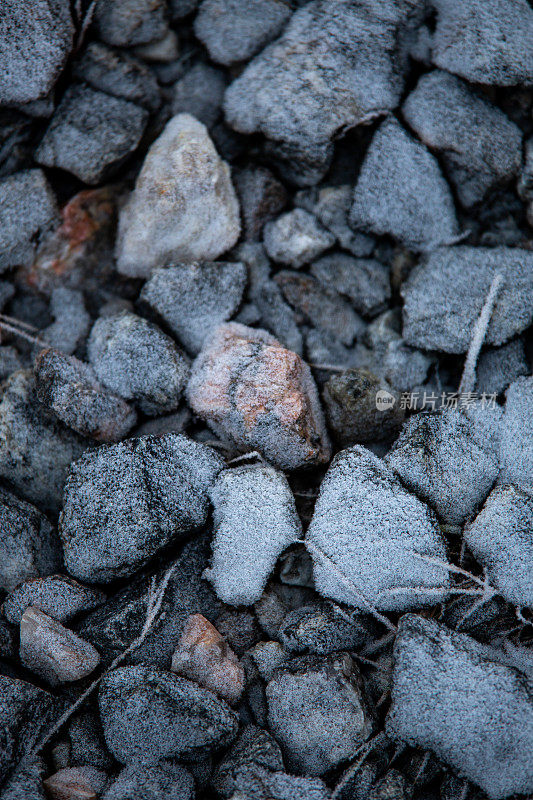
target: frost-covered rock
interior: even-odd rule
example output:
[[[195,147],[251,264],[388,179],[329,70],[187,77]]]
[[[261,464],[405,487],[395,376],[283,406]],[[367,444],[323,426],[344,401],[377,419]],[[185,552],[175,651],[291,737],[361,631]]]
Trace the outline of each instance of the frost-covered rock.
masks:
[[[213,559],[211,569],[206,573],[221,600],[232,605],[250,605],[259,599],[281,552],[301,536],[301,524],[297,514],[292,493],[284,475],[268,466],[252,465],[223,471],[209,493],[214,507],[214,522]]]
[[[265,223],[276,217],[286,204],[288,196],[284,186],[275,177],[269,169],[252,166],[237,171],[234,176],[234,182],[239,197],[243,219],[243,231],[245,240],[251,242],[259,240]]]
[[[297,268],[311,261],[335,243],[335,239],[333,235],[320,225],[315,216],[302,209],[297,208],[282,215],[275,220],[266,224],[264,230],[264,243],[267,253],[274,261]]]
[[[533,254],[527,250],[505,247],[487,248],[458,246],[441,248],[428,256],[424,263],[412,271],[402,288],[404,300],[403,317],[403,336],[408,344],[425,349],[454,353],[465,353],[471,341],[474,328],[495,276],[500,273],[505,279],[498,292],[485,339],[486,344],[501,345],[530,325],[533,319]]]
[[[172,114],[186,113],[192,116],[207,127],[211,128],[220,116],[227,81],[223,72],[206,64],[199,63],[186,72],[174,85],[172,89]]]
[[[132,194],[120,213],[116,254],[118,271],[131,277],[148,277],[154,268],[174,261],[212,260],[231,248],[237,241],[240,231],[239,206],[231,180],[229,167],[218,155],[204,125],[187,114],[178,114],[169,121],[162,133],[149,150]]]
[[[339,252],[334,252],[319,259],[311,264],[310,272],[326,288],[332,288],[340,294],[346,296],[358,312],[364,315],[373,316],[384,309],[391,295],[390,280],[390,271],[385,265],[374,259],[355,258],[345,253]]]
[[[317,589],[322,595],[367,611],[372,607],[385,611],[400,611],[440,602],[447,595],[449,580],[448,570],[433,561],[446,562],[446,551],[435,517],[425,504],[405,490],[393,472],[383,461],[361,446],[356,446],[337,454],[323,480],[306,540],[314,561],[314,576]]]
[[[163,798],[167,800],[194,800],[196,795],[193,777],[189,771],[172,759],[165,759],[153,765],[147,766],[135,763],[123,769],[102,796],[102,800],[129,800],[129,798],[136,798],[144,800],[159,800]]]
[[[495,348],[487,348],[480,355],[476,369],[476,392],[489,395],[499,394],[509,387],[517,378],[530,374],[530,367],[527,361],[523,338],[517,338],[505,345]]]
[[[354,192],[353,204],[350,213],[350,223],[356,229],[379,235],[390,235],[411,249],[425,251],[452,240],[459,232],[452,195],[435,158],[424,146],[409,135],[394,118],[389,118],[377,129],[364,159]]]
[[[514,794],[529,794],[533,789],[533,773],[531,759],[533,748],[533,708],[531,683],[511,659],[463,634],[453,632],[432,620],[409,614],[401,618],[394,648],[395,660],[391,693],[392,703],[387,719],[386,730],[388,735],[416,747],[431,751],[465,778],[480,786],[492,800],[500,800]]]
[[[97,0],[94,15],[94,22],[100,38],[108,44],[120,46],[132,46],[157,41],[163,38],[168,30],[165,18],[166,5],[163,0]]]
[[[402,108],[404,119],[430,149],[441,154],[460,201],[466,208],[482,200],[487,191],[500,182],[508,181],[517,175],[521,162],[521,150],[522,132],[505,114],[487,100],[472,91],[467,84],[454,76],[439,70],[422,76],[413,92],[409,95]]]
[[[235,323],[229,323],[219,327],[206,341],[203,349],[193,364],[187,394],[190,407],[217,432],[229,438],[243,451],[258,450],[274,465],[283,469],[292,469],[329,461],[330,447],[315,384],[309,368],[298,355],[282,347],[278,341],[265,331],[254,329]]]
[[[347,222],[352,201],[353,189],[351,185],[345,184],[339,186],[327,186],[315,187],[299,191],[294,197],[295,205],[315,215],[324,227],[330,231],[336,238],[340,246],[357,257],[370,256],[376,243],[374,238],[352,229]]]
[[[63,575],[55,574],[49,576],[30,579],[15,588],[5,600],[3,606],[3,612],[7,620],[13,624],[19,624],[23,613],[30,606],[43,612],[59,622],[65,622],[80,613],[89,611],[103,603],[106,595],[99,591],[81,584],[69,577]]]
[[[506,484],[514,484],[527,490],[533,488],[533,377],[523,377],[511,384],[506,393],[506,402],[502,422],[501,447],[500,453],[501,471],[499,477],[499,483]]]

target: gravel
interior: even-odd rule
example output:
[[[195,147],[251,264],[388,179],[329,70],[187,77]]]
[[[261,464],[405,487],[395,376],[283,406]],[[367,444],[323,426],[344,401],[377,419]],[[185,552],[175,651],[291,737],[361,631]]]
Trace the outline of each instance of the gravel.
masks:
[[[501,470],[499,476],[499,482],[513,484],[527,489],[533,485],[533,426],[532,421],[533,399],[533,377],[522,377],[510,385],[506,393],[506,401],[502,421],[500,460]]]
[[[339,252],[334,252],[311,263],[310,272],[325,288],[332,288],[341,295],[346,296],[357,311],[365,316],[374,316],[385,309],[391,294],[389,269],[385,265],[374,259],[355,258],[345,253]]]
[[[42,577],[28,579],[13,589],[4,602],[3,607],[3,612],[7,620],[14,624],[19,624],[23,614],[28,607],[32,607],[43,612],[53,619],[65,623],[82,612],[90,611],[105,602],[106,596],[101,592],[90,587],[85,586],[67,576],[55,574]]]
[[[205,64],[198,64],[187,71],[185,75],[173,85],[172,114],[186,113],[194,117],[208,128],[212,127],[221,115],[223,99],[226,86],[226,78],[222,71]]]
[[[165,19],[165,5],[163,0],[97,0],[94,18],[101,39],[108,44],[127,47],[157,41],[164,37],[168,29]]]
[[[134,796],[137,800],[159,800],[163,797],[167,800],[193,800],[196,796],[193,777],[188,770],[171,759],[167,759],[150,766],[135,764],[127,767],[122,770],[109,788],[102,794],[102,800],[128,800]]]
[[[296,268],[310,262],[335,243],[334,236],[320,225],[316,217],[303,209],[297,208],[280,216],[275,220],[266,224],[263,232],[265,249],[272,260]]]

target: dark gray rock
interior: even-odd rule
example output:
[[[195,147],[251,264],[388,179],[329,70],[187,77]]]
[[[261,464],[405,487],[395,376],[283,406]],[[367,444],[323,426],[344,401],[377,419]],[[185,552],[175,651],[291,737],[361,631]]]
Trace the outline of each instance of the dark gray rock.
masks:
[[[100,317],[92,328],[88,344],[89,360],[102,384],[125,399],[134,401],[145,414],[154,415],[176,410],[188,376],[188,363],[171,338],[166,335],[155,325],[132,313],[124,312],[110,317]]]
[[[135,436],[158,435],[169,433],[184,433],[191,422],[191,413],[187,406],[183,406],[176,413],[148,420],[138,427]]]
[[[297,268],[311,261],[335,243],[335,237],[322,226],[314,216],[305,210],[297,208],[282,215],[275,220],[266,224],[264,228],[264,243],[267,253],[274,261]]]
[[[111,49],[99,42],[90,42],[78,62],[74,65],[73,73],[76,78],[89,84],[92,88],[139,105],[150,111],[155,111],[160,105],[160,92],[157,80],[152,71],[141,61],[121,51]]]
[[[36,161],[44,166],[61,168],[73,174],[85,183],[96,184],[113,171],[138,146],[148,118],[147,111],[129,101],[80,85],[73,85],[67,89],[35,154]]]
[[[205,575],[212,583],[219,598],[230,605],[250,605],[260,598],[278,557],[282,551],[301,536],[301,523],[297,514],[293,496],[285,476],[268,465],[250,465],[222,471],[209,493],[214,507],[213,518],[214,530],[212,567]]]
[[[499,473],[500,424],[501,412],[499,407],[475,410],[447,409],[433,413],[424,413],[411,416],[385,459],[404,484],[432,507],[444,522],[459,525],[472,517],[488,495]]]
[[[260,314],[262,324],[268,330],[288,349],[300,355],[303,355],[303,342],[302,335],[298,326],[295,313],[285,300],[278,284],[268,279],[263,283],[254,296],[256,306]]]
[[[375,134],[367,151],[354,192],[354,200],[350,213],[350,224],[357,229],[378,235],[390,235],[411,249],[418,251],[431,250],[437,245],[449,242],[459,234],[452,195],[435,158],[424,146],[409,135],[392,116],[380,125]]]
[[[233,797],[238,799],[244,797],[248,800],[329,800],[331,793],[323,781],[317,778],[309,778],[288,774],[284,772],[273,772],[261,766],[253,764],[246,770],[238,773],[235,782],[237,791]]]
[[[0,587],[10,592],[20,583],[26,580],[51,573],[61,565],[62,559],[59,540],[56,533],[45,516],[34,507],[2,489],[0,495]]]
[[[465,528],[464,540],[480,564],[486,569],[491,583],[509,602],[519,606],[533,606],[533,574],[531,568],[533,560],[533,494],[513,486],[499,486],[492,491],[474,522]]]
[[[144,766],[137,764],[131,765],[122,770],[112,784],[102,796],[102,800],[129,800],[133,798],[137,800],[182,800],[194,800],[196,795],[193,777],[189,771],[177,763],[171,760],[164,760],[151,766]]]
[[[173,86],[171,108],[172,114],[187,113],[193,116],[210,129],[218,119],[221,113],[222,105],[227,82],[223,72],[209,65],[199,63],[186,72]]]
[[[59,286],[52,290],[50,301],[50,311],[55,321],[40,332],[39,337],[62,352],[71,354],[80,346],[87,336],[91,323],[91,318],[86,309],[83,295],[81,291]]]
[[[42,350],[35,362],[34,368],[38,398],[43,405],[50,410],[66,425],[78,433],[101,442],[110,442],[122,439],[136,423],[137,416],[134,410],[120,397],[107,391],[98,381],[94,372],[90,366],[71,356],[64,355],[55,349]]]
[[[237,787],[237,781],[240,774],[249,770],[255,766],[259,766],[274,771],[283,770],[284,766],[281,750],[274,738],[266,731],[253,725],[246,725],[242,730],[228,752],[218,765],[211,779],[211,783],[216,792],[224,798],[231,798]]]
[[[351,229],[348,223],[349,212],[352,202],[353,187],[346,184],[338,186],[315,187],[297,192],[294,198],[295,205],[315,215],[324,227],[328,229],[336,238],[340,246],[357,257],[369,256],[374,249],[376,243],[374,238]]]
[[[0,794],[1,800],[21,800],[22,797],[26,800],[46,800],[46,797],[42,781],[47,769],[44,761],[38,756],[34,759],[28,760],[19,765],[15,772],[3,786]]]
[[[280,745],[290,768],[298,772],[313,776],[321,775],[346,760],[354,756],[357,750],[374,731],[374,720],[363,691],[362,679],[356,666],[347,654],[340,654],[325,659],[306,657],[297,659],[282,667],[266,687],[269,727]]]
[[[169,0],[169,10],[173,19],[181,19],[194,11],[199,4],[199,0]]]
[[[506,86],[522,83],[533,84],[533,54],[530,44],[533,33],[533,12],[527,0],[466,0],[458,7],[454,0],[434,0],[433,4],[437,11],[436,28],[432,43],[432,62],[444,70],[457,74],[473,83]]]
[[[506,402],[502,422],[500,461],[501,469],[498,481],[504,484],[513,484],[528,490],[533,484],[533,378],[529,377],[519,378],[506,391]]]
[[[272,219],[283,209],[287,202],[287,192],[283,186],[268,169],[261,167],[248,167],[234,172],[234,182],[240,201],[243,219],[243,230],[246,241],[256,241],[260,239],[264,224]]]
[[[240,305],[247,278],[244,264],[237,262],[194,262],[189,264],[185,263],[155,270],[143,289],[140,298],[158,313],[188,351],[195,355],[200,351],[206,336],[232,317]]]
[[[515,794],[529,794],[533,787],[533,773],[531,767],[531,754],[533,747],[533,708],[531,682],[509,659],[498,659],[498,652],[478,643],[467,635],[453,632],[433,621],[414,615],[407,615],[401,619],[394,650],[395,656],[392,692],[392,705],[387,718],[386,731],[390,737],[433,752],[436,756],[483,789],[492,800],[499,800]]]
[[[481,96],[474,93],[467,84],[450,74],[437,70],[422,77],[403,105],[402,112],[407,123],[430,149],[441,154],[449,176],[454,185],[459,201],[467,208],[480,201],[493,186],[510,180],[517,175],[521,162],[522,131],[504,113]]]
[[[14,372],[4,384],[0,402],[0,475],[19,493],[29,501],[54,512],[58,511],[62,502],[63,486],[70,463],[81,455],[87,444],[83,439],[65,427],[40,404],[36,395],[35,380],[30,370]]]
[[[292,158],[319,161],[328,157],[330,140],[337,132],[369,120],[397,104],[403,88],[403,76],[407,63],[404,39],[413,19],[418,13],[417,4],[408,0],[391,0],[378,4],[368,1],[355,5],[338,0],[314,0],[295,12],[280,38],[262,51],[230,86],[226,93],[226,116],[231,126],[243,133],[262,132],[269,138],[285,147],[285,155],[292,150]],[[317,183],[316,173],[310,177],[312,183]]]
[[[52,89],[66,61],[73,43],[74,27],[72,20],[70,3],[66,0],[4,0],[0,13],[0,104],[7,105],[26,103],[45,97]]]
[[[0,181],[0,272],[12,266],[29,264],[35,251],[36,240],[53,227],[59,217],[54,195],[41,169],[33,169],[18,172]]]
[[[131,575],[163,547],[172,541],[176,541],[205,524],[209,507],[207,494],[222,466],[221,458],[209,448],[177,433],[161,436],[127,440],[116,445],[105,445],[88,452],[71,466],[65,489],[65,499],[59,525],[67,567],[74,576],[85,580],[107,582],[121,576]]]
[[[454,353],[466,352],[472,338],[474,328],[494,278],[499,273],[505,278],[497,296],[485,339],[486,344],[501,345],[530,325],[533,318],[533,254],[527,250],[506,247],[484,248],[459,246],[438,249],[410,274],[402,289],[404,299],[403,318],[403,336],[407,343],[416,347]]]
[[[67,730],[67,737],[70,748],[69,764],[73,766],[89,765],[109,772],[113,766],[113,760],[106,747],[98,713],[92,709],[86,710],[74,715],[69,722]]]
[[[15,661],[17,656],[18,643],[15,629],[7,622],[2,618],[0,618],[0,658]]]
[[[523,339],[518,338],[499,348],[488,348],[480,354],[476,370],[476,392],[490,395],[499,394],[507,389],[509,385],[520,377],[528,375],[531,371],[526,357]]]
[[[168,29],[165,17],[166,5],[164,0],[97,0],[94,18],[100,39],[110,45],[123,46],[130,46],[148,43],[162,39],[166,35]]]
[[[371,639],[375,626],[367,617],[357,612],[341,612],[332,604],[320,602],[293,610],[285,618],[278,632],[278,636],[284,648],[295,653],[310,653],[320,655],[327,655],[339,650],[358,650]]]
[[[427,561],[425,556],[445,563],[446,551],[435,516],[422,502],[405,490],[393,472],[383,461],[361,446],[356,446],[343,451],[336,456],[322,482],[306,541],[314,561],[315,588],[323,595],[366,611],[373,608],[398,611],[437,603],[447,596],[450,579],[446,568]]]
[[[0,346],[0,381],[4,381],[12,373],[21,369],[26,365],[23,361],[20,353],[12,345],[7,345],[3,346]]]
[[[311,264],[310,272],[326,288],[332,288],[349,299],[356,310],[366,316],[373,316],[384,310],[391,295],[390,282],[390,271],[386,266],[374,259],[357,259],[345,253],[336,252],[324,256]]]
[[[3,606],[3,612],[7,620],[14,624],[19,624],[25,610],[30,606],[44,612],[49,616],[60,622],[66,622],[82,612],[90,611],[105,602],[105,595],[99,591],[81,584],[67,576],[55,574],[44,577],[29,579],[13,590],[5,600]]]
[[[227,704],[211,692],[186,679],[177,676],[172,673],[139,666],[119,668],[106,675],[102,681],[98,700],[105,738],[111,752],[122,764],[140,760],[147,764],[155,763],[162,758],[171,757],[194,760],[231,743],[238,730],[238,718]]]

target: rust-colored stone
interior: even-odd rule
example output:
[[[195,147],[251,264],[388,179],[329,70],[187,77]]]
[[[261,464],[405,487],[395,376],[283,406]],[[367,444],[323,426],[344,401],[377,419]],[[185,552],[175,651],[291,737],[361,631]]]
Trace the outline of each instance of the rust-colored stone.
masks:
[[[172,658],[172,671],[197,682],[202,686],[216,693],[231,703],[236,703],[242,695],[245,677],[243,668],[235,654],[215,627],[201,614],[194,614],[187,620],[182,634]]]
[[[237,323],[229,323],[219,327],[206,342],[202,351],[194,363],[188,389],[189,404],[218,433],[231,439],[243,451],[258,450],[273,464],[283,469],[292,469],[329,461],[330,447],[315,384],[309,368],[297,354],[286,349],[272,336],[265,331],[252,329]]]
[[[47,795],[52,800],[96,800],[97,796],[86,775],[80,770],[76,768],[64,768],[42,781]]]

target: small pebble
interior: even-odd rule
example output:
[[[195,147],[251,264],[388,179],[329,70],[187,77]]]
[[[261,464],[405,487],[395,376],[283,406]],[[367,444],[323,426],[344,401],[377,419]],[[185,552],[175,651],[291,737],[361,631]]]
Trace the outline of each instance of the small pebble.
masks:
[[[275,261],[296,268],[300,267],[318,257],[322,252],[331,247],[335,242],[333,235],[320,225],[315,216],[302,209],[295,209],[282,215],[275,220],[266,224],[264,230],[264,245],[269,256]]]

